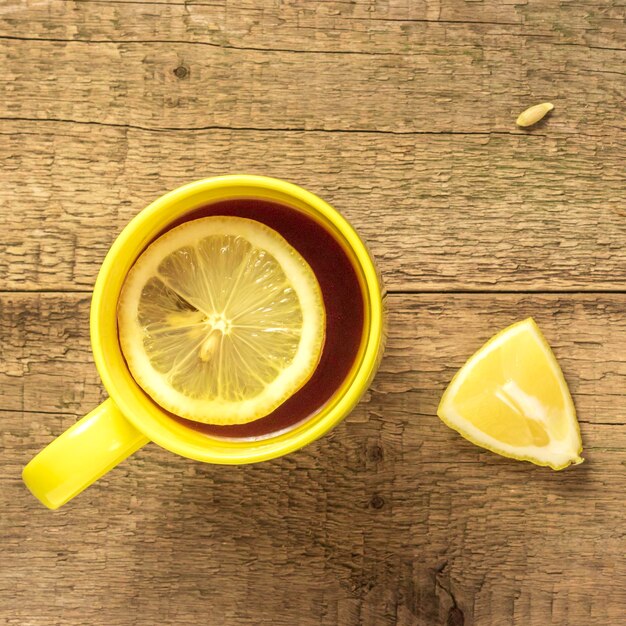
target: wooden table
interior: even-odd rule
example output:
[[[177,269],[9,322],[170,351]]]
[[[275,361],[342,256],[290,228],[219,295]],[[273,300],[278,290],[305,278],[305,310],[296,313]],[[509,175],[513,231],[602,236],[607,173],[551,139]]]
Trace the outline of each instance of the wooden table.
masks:
[[[1,465],[0,624],[22,626],[291,625],[623,625],[626,605],[625,473],[626,469],[626,211],[624,201],[625,8],[618,2],[375,0],[198,0],[5,0],[0,3],[0,331]],[[29,495],[20,480],[21,467],[43,446],[106,397],[89,353],[88,316],[91,288],[106,251],[126,222],[159,194],[197,178],[242,171],[284,177],[320,194],[346,215],[369,243],[389,287],[390,339],[379,375],[359,408],[329,436],[286,458],[244,468],[202,465],[148,445],[59,512],[48,512]],[[536,318],[560,360],[578,409],[587,463],[561,473],[498,457],[466,442],[434,416],[439,397],[456,369],[493,332],[530,314]],[[513,123],[522,109],[549,99],[556,107],[551,117],[527,132]]]

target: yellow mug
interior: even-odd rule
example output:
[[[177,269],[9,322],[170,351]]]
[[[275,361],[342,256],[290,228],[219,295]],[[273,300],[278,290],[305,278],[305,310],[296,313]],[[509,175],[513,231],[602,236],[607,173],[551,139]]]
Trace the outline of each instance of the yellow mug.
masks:
[[[290,453],[317,439],[337,424],[354,408],[375,374],[384,348],[384,328],[383,289],[375,266],[366,247],[349,223],[331,206],[313,194],[293,184],[271,178],[247,175],[234,175],[206,179],[191,183],[164,195],[139,213],[124,229],[107,254],[95,284],[90,313],[91,342],[96,366],[110,397],[62,434],[30,461],[23,471],[23,480],[31,492],[48,508],[57,509],[119,463],[150,441],[180,455],[208,463],[243,464],[267,460]],[[359,279],[364,300],[364,329],[358,354],[346,379],[320,412],[292,429],[261,440],[229,440],[209,437],[173,419],[156,405],[135,382],[127,367],[118,341],[116,313],[117,302],[126,275],[146,246],[171,224],[193,210],[216,202],[235,198],[250,198],[272,201],[306,213],[324,226],[338,241],[349,255]]]

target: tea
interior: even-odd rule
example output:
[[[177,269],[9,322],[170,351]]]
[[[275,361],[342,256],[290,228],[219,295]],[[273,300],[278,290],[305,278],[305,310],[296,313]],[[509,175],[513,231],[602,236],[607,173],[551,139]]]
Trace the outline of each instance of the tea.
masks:
[[[327,230],[312,218],[297,210],[274,202],[252,199],[230,199],[205,206],[192,211],[169,226],[169,230],[185,222],[211,216],[234,216],[256,220],[279,232],[308,262],[316,276],[322,291],[326,313],[326,338],[319,364],[309,381],[269,415],[246,424],[223,426],[191,421],[168,412],[172,418],[190,428],[213,437],[251,439],[263,438],[289,429],[316,414],[332,397],[346,378],[356,358],[363,337],[364,313],[363,296],[357,275],[351,262],[341,245]]]

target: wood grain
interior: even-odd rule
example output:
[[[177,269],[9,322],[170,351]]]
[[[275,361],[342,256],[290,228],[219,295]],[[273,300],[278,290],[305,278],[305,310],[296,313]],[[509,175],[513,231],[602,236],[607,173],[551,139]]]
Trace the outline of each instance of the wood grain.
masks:
[[[492,57],[486,49],[455,47],[445,51],[441,46],[429,46],[418,53],[396,56],[299,53],[222,48],[210,46],[166,43],[100,42],[29,40],[11,40],[2,61],[10,69],[4,87],[6,96],[0,103],[0,118],[66,119],[154,129],[235,128],[356,131],[420,134],[438,132],[524,134],[513,123],[518,114],[535,100],[556,99],[557,112],[543,127],[552,134],[603,136],[608,129],[623,130],[624,81],[615,81],[624,60],[623,51],[539,45],[533,58],[543,68],[533,82],[535,93],[528,91],[524,65],[515,51],[501,52],[508,42],[506,36]],[[605,64],[607,73],[594,75],[578,71],[579,66]],[[49,76],[48,60],[52,55],[58,62],[54,77]],[[575,100],[586,89],[584,104]],[[292,84],[294,77],[301,77],[302,85]],[[105,72],[93,71],[98,66],[107,68]],[[606,135],[609,145],[617,138]]]
[[[497,8],[493,2],[481,9],[456,1],[444,17],[407,6],[383,11],[384,3],[297,3],[289,9],[255,6],[255,2],[231,8],[226,2],[169,4],[157,8],[151,3],[30,2],[0,12],[0,26],[6,71],[0,117],[50,118],[158,128],[196,128],[217,127],[272,129],[320,129],[340,131],[398,132],[519,133],[512,122],[520,111],[537,100],[554,99],[558,111],[545,126],[553,134],[601,136],[610,143],[616,140],[615,131],[624,129],[622,105],[626,83],[623,72],[625,27],[618,5],[591,5],[562,11],[558,4],[546,11],[544,3]],[[51,54],[55,59],[55,73],[48,71]]]
[[[626,234],[623,205],[624,99],[625,94],[623,29],[618,6],[571,7],[566,11],[540,4],[467,7],[465,3],[406,5],[402,3],[301,3],[259,8],[254,1],[231,6],[224,3],[30,2],[7,5],[0,13],[0,60],[6,72],[0,87],[0,159],[6,172],[0,192],[1,226],[10,233],[0,258],[0,289],[89,289],[106,250],[127,219],[163,192],[192,179],[217,173],[252,171],[281,176],[310,187],[346,213],[371,244],[391,288],[406,291],[451,289],[622,290],[626,282],[626,265],[621,252]],[[515,128],[514,119],[528,104],[549,99],[556,103],[554,115],[529,132]]]
[[[0,625],[15,626],[197,626],[437,626],[596,626],[621,623],[626,612],[626,539],[623,531],[626,454],[626,273],[624,189],[625,20],[620,2],[377,0],[238,0],[4,0],[0,7],[0,435]],[[226,467],[198,464],[149,445],[54,515],[43,508],[24,490],[20,469],[38,450],[106,397],[91,358],[88,333],[89,293],[107,249],[128,220],[160,194],[194,179],[241,170],[293,180],[328,200],[350,219],[372,248],[390,292],[388,350],[372,388],[352,415],[328,436],[289,457],[254,466]],[[536,318],[560,360],[576,403],[583,436],[586,464],[560,473],[502,459],[467,443],[434,416],[438,399],[454,372],[492,332],[530,314]],[[514,119],[529,104],[554,101],[555,112],[528,132],[515,128]]]
[[[219,624],[340,625],[445,624],[460,611],[465,624],[617,624],[623,613],[626,540],[622,528],[626,430],[620,400],[626,381],[626,295],[390,295],[389,347],[371,391],[349,419],[328,436],[290,457],[255,466],[230,468],[203,465],[175,457],[151,444],[53,516],[22,489],[19,468],[41,447],[104,397],[90,356],[88,338],[88,297],[81,294],[6,294],[1,297],[0,340],[4,346],[0,390],[5,403],[2,443],[7,455],[2,503],[8,532],[0,550],[5,569],[0,588],[11,591],[11,623],[48,624],[53,613],[61,624],[154,624]],[[573,393],[583,433],[585,465],[560,473],[503,459],[467,443],[434,416],[440,394],[456,369],[494,330],[531,313],[555,348]]]
[[[33,123],[1,122],[0,162],[3,166],[3,183],[0,187],[0,226],[4,232],[0,257],[0,289],[90,289],[109,246],[130,218],[163,193],[189,181],[213,175],[241,171],[269,174],[297,182],[327,199],[351,220],[370,245],[390,289],[410,291],[475,289],[492,290],[622,290],[626,284],[624,249],[626,222],[619,198],[624,194],[623,151],[607,143],[599,154],[597,143],[581,137],[487,136],[426,135],[418,138],[390,135],[211,130],[207,131],[149,132],[135,129],[43,122]]]

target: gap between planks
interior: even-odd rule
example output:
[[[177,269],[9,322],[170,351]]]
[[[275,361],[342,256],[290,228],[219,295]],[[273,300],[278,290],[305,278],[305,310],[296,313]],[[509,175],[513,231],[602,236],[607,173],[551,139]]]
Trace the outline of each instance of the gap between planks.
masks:
[[[598,290],[590,289],[531,290],[527,289],[523,290],[512,288],[508,289],[444,289],[440,290],[432,289],[387,289],[387,295],[483,295],[487,296],[498,295],[544,295],[548,296],[555,295],[626,295],[626,289],[602,289]],[[16,294],[78,294],[89,295],[93,294],[93,289],[52,289],[40,288],[38,289],[0,289],[0,296]]]

